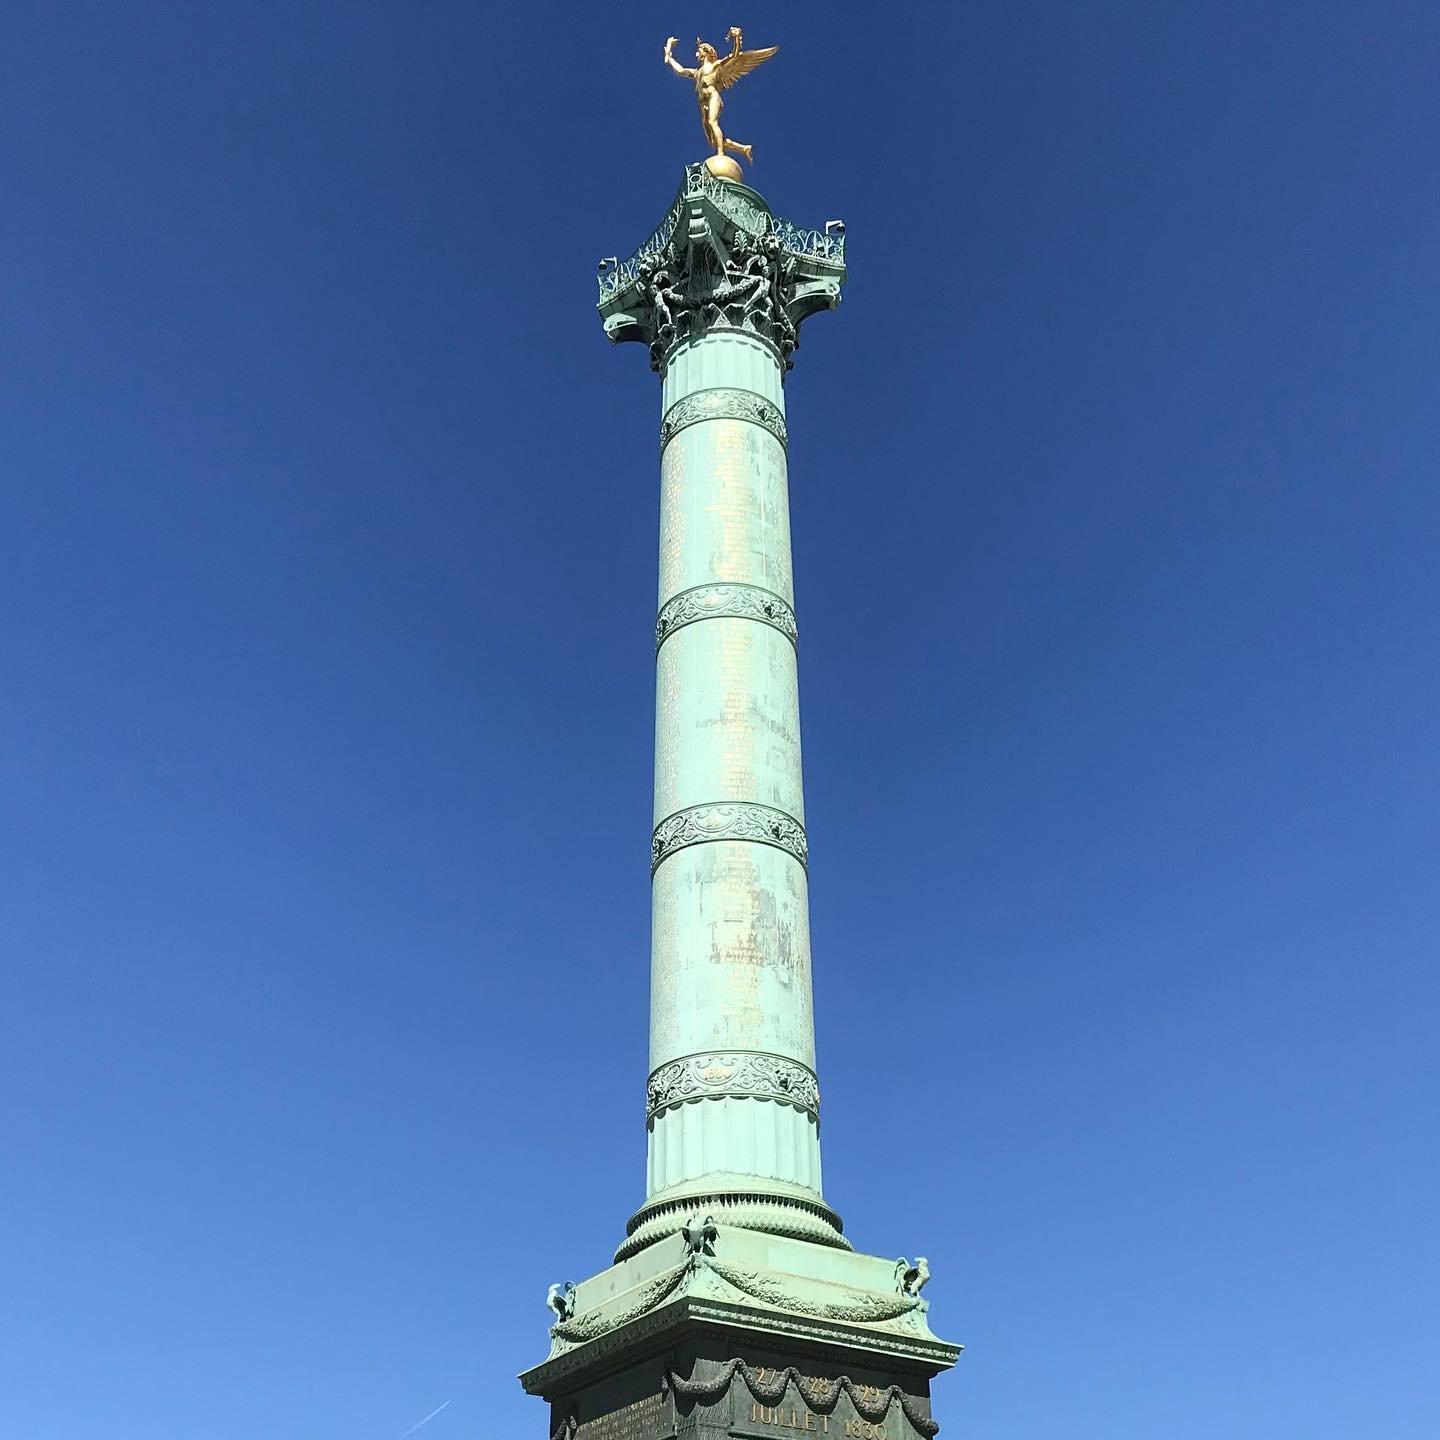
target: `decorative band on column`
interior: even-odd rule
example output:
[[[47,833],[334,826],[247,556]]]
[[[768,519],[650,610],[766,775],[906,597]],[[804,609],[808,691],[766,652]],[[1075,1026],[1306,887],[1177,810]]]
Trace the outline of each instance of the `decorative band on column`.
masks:
[[[676,594],[661,607],[656,619],[656,650],[675,631],[693,622],[713,618],[743,618],[768,624],[785,635],[793,645],[798,645],[798,631],[794,610],[780,596],[761,587],[743,583],[717,583],[692,587]]]
[[[647,1083],[647,1122],[664,1109],[694,1099],[731,1096],[770,1099],[810,1113],[818,1122],[820,1096],[817,1076],[811,1069],[789,1058],[761,1052],[729,1051],[692,1055],[664,1064],[651,1074]]]
[[[789,853],[808,869],[808,844],[803,826],[787,813],[764,805],[745,802],[723,802],[686,808],[664,819],[652,833],[651,877],[663,862],[679,850],[697,844],[718,841],[749,841],[770,845]]]
[[[731,418],[749,421],[766,429],[783,445],[787,445],[787,433],[783,415],[777,406],[751,390],[716,387],[693,392],[681,398],[665,414],[661,422],[660,443],[662,452],[674,435],[691,424],[710,419]]]

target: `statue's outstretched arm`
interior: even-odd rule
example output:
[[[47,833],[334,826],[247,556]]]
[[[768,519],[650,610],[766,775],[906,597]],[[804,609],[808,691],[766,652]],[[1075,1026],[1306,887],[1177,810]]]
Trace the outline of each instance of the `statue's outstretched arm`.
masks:
[[[742,43],[742,33],[740,27],[731,27],[728,33],[732,43],[732,50],[728,59],[733,59],[741,53]]]
[[[673,47],[679,37],[668,37],[664,50],[663,59],[665,64],[669,66],[676,74],[686,78],[693,78],[697,72],[692,69],[688,69],[680,65],[673,57]]]

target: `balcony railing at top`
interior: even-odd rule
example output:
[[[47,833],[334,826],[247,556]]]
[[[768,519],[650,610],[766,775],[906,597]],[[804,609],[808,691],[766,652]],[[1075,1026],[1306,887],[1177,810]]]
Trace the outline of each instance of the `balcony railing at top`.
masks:
[[[820,230],[797,227],[791,222],[780,217],[772,217],[772,228],[788,251],[804,257],[822,259],[843,264],[845,248],[845,236],[843,228]]]

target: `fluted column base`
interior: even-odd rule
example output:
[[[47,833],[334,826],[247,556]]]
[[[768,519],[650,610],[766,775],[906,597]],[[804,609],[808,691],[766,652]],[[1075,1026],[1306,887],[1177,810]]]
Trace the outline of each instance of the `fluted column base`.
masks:
[[[648,1119],[646,1199],[679,1186],[696,1184],[712,1174],[743,1174],[764,1185],[771,1181],[812,1191],[818,1199],[822,1190],[818,1117],[798,1096],[795,1100],[773,1095],[741,1095],[733,1094],[692,1096],[652,1113]],[[665,1067],[651,1080],[652,1095],[660,1082],[682,1071],[682,1082],[690,1079],[696,1066],[712,1061],[708,1074],[729,1074],[729,1085],[792,1083],[797,1092],[806,1081],[811,1094],[818,1096],[810,1069],[774,1056],[730,1055],[700,1057]]]

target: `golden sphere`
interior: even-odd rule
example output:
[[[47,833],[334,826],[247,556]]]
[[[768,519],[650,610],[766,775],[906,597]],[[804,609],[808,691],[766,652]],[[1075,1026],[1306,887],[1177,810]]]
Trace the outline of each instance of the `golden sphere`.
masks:
[[[707,157],[704,163],[710,174],[717,178],[740,183],[743,179],[743,172],[738,162],[727,156],[712,156]]]

